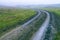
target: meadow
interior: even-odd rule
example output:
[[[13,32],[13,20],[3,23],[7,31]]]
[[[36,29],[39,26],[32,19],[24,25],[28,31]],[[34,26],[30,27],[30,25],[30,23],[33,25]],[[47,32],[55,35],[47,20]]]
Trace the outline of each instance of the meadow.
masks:
[[[23,24],[33,17],[34,15],[35,17],[36,13],[34,10],[28,9],[22,9],[18,8],[20,9],[12,8],[0,8],[0,36],[9,31],[10,30],[11,30],[19,25],[19,26]]]

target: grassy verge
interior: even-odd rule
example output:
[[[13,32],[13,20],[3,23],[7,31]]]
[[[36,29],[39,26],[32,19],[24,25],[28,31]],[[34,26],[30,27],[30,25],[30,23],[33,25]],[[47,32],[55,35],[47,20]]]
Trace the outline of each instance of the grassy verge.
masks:
[[[44,21],[46,17],[46,15],[42,13],[38,19],[36,19],[36,21],[33,22],[32,24],[30,24],[30,26],[27,27],[24,31],[25,33],[22,36],[18,38],[18,40],[30,40],[31,37],[32,37],[33,34],[39,29],[41,25]],[[29,28],[28,27],[29,27]],[[28,29],[27,28],[28,28]],[[25,31],[26,30],[26,31]]]
[[[11,8],[13,9],[7,8],[0,8],[0,36],[10,30],[18,26],[18,25],[22,25],[24,23],[28,20],[32,18],[32,17],[36,15],[36,12],[34,10],[28,9],[19,9]]]
[[[54,14],[55,18],[55,26],[54,26],[57,31],[56,35],[54,39],[55,40],[60,40],[60,8],[45,8],[45,10],[47,10],[52,13]]]

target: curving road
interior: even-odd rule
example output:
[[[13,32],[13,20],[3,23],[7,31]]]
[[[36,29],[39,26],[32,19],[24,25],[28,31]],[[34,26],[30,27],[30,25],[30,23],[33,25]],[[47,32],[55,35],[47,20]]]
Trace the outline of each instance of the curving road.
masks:
[[[47,19],[46,17],[45,21],[39,29],[32,37],[30,40],[43,40],[45,33],[46,32],[48,27],[49,27],[50,18],[50,14],[48,12],[44,11],[41,11],[47,14]]]
[[[15,38],[18,38],[19,34],[20,36],[21,30],[22,30],[27,27],[27,25],[31,23],[38,18],[41,14],[40,10],[37,10],[38,14],[33,18],[24,24],[19,27],[16,28],[11,31],[0,37],[0,40],[15,40]],[[44,11],[41,11],[47,14],[47,17],[44,22],[39,29],[32,37],[30,40],[43,40],[44,36],[46,31],[49,26],[50,20],[50,14],[48,12]]]
[[[17,38],[20,34],[22,29],[23,31],[23,28],[28,27],[26,25],[30,24],[32,22],[40,16],[41,12],[38,10],[37,12],[39,13],[33,18],[24,24],[19,27],[16,28],[12,30],[4,35],[0,37],[0,40],[15,40],[15,38]]]

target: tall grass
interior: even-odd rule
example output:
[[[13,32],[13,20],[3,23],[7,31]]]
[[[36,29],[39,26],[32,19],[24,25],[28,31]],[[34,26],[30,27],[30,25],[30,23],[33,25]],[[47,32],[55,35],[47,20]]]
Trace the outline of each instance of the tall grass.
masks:
[[[6,8],[0,8],[0,35],[4,33],[4,32],[9,30],[10,29],[14,28],[18,25],[20,25],[24,23],[36,14],[37,13],[33,10],[29,9],[17,9],[13,8],[13,9],[8,8],[10,9]]]

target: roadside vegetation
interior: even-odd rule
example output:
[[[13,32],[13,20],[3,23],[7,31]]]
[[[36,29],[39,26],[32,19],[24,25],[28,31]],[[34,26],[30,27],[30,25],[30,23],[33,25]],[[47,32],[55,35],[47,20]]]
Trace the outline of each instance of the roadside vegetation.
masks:
[[[53,24],[55,24],[54,28],[55,28],[57,32],[55,36],[54,40],[60,40],[60,8],[44,8],[44,10],[46,10],[54,14],[55,18],[55,23]]]
[[[37,14],[36,13],[34,10],[28,9],[21,9],[9,8],[0,8],[0,36],[1,36],[10,30],[20,25],[21,25],[30,19]]]

